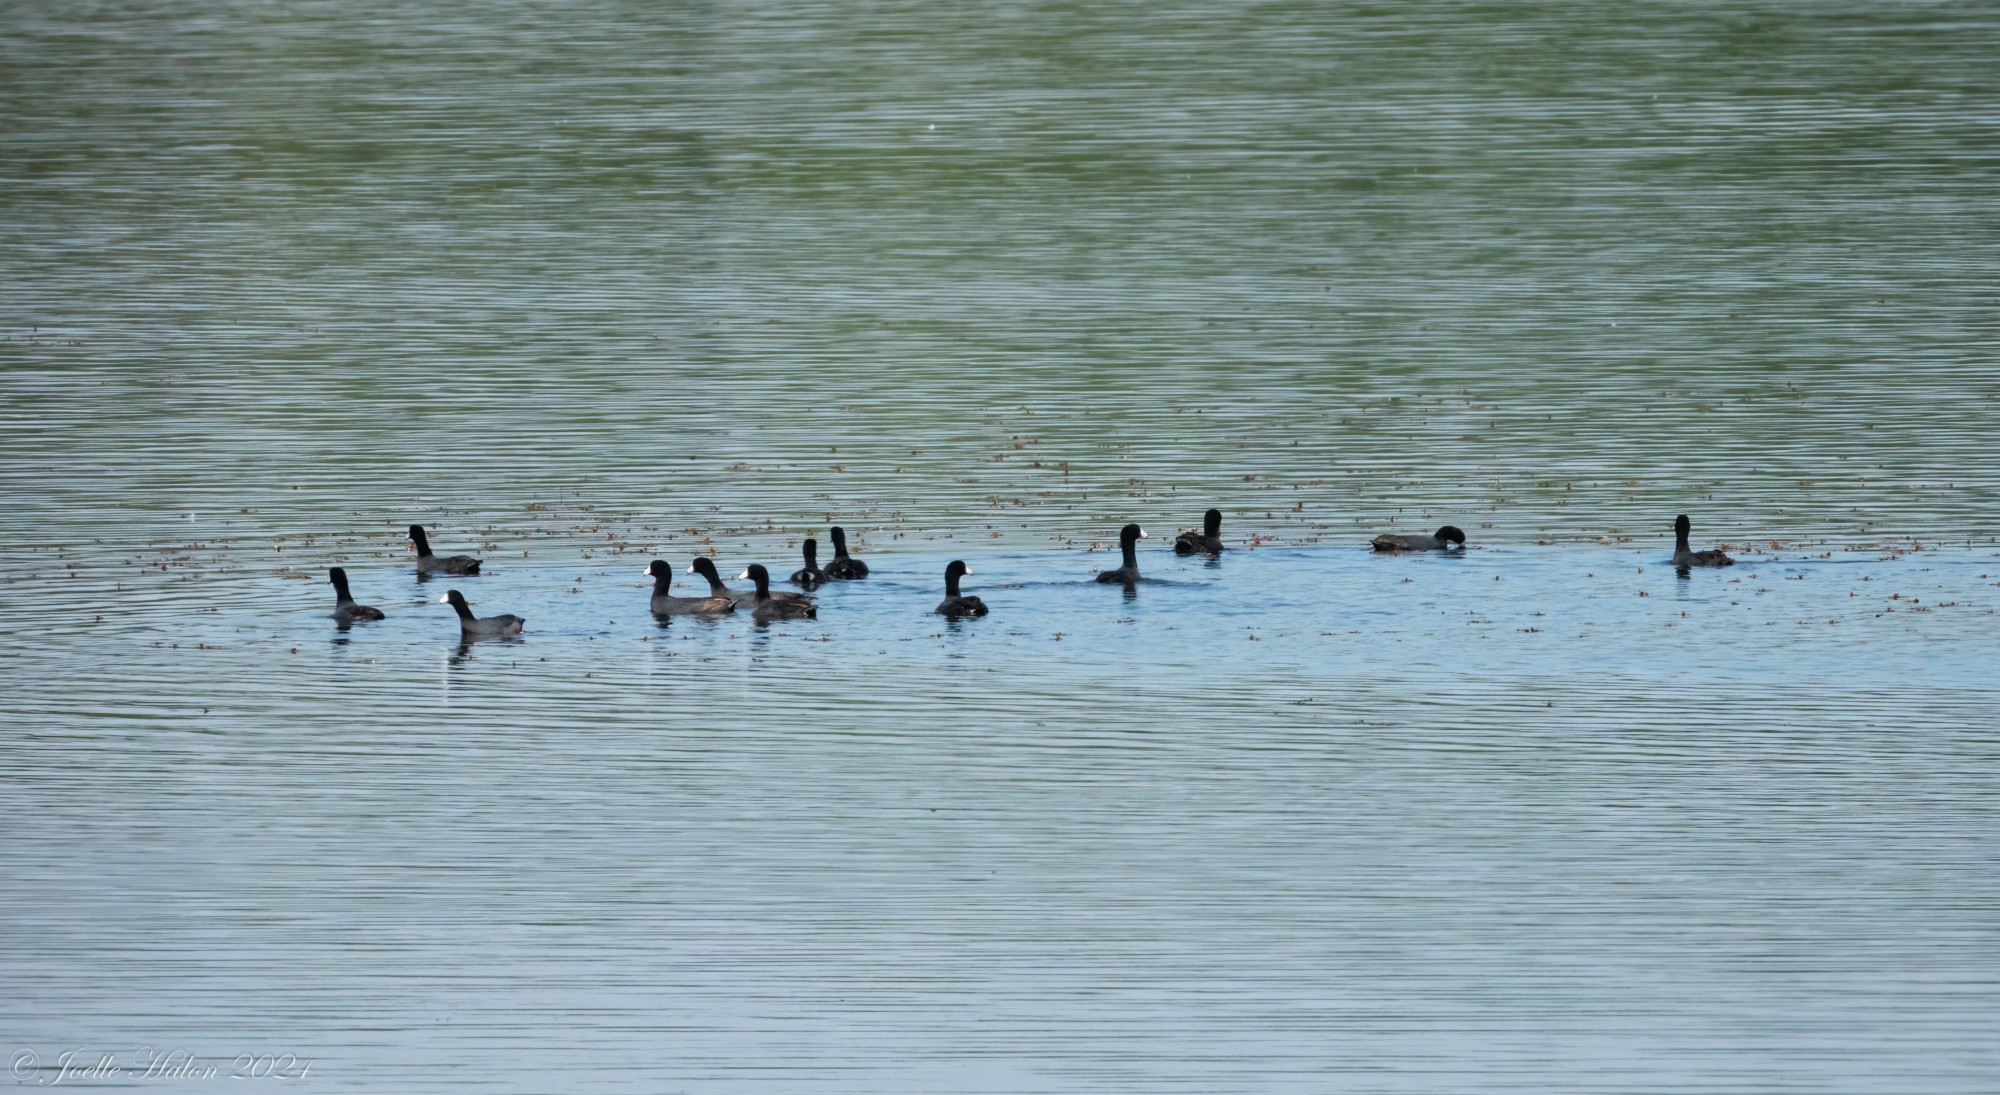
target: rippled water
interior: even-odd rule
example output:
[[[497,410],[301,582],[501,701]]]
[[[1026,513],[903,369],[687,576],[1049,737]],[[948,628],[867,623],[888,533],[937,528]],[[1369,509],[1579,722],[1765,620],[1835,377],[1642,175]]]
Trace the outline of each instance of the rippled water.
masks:
[[[154,4],[127,1],[0,10],[0,666],[15,716],[0,743],[2,1048],[21,1084],[89,1084],[54,1062],[179,1048],[228,1074],[238,1054],[299,1054],[322,1085],[637,1091],[1986,1091],[2000,1068],[2000,738],[1990,666],[2000,652],[2000,365],[1995,365],[2000,19],[1956,5],[1115,5],[487,5],[452,13],[404,1]],[[877,574],[824,592],[817,622],[652,621],[639,568],[704,552],[789,573],[800,538],[845,524]],[[1367,535],[1453,522],[1472,534],[1464,557],[1373,557]],[[523,639],[461,648],[440,594],[529,618]],[[415,582],[401,530],[489,559],[483,577]],[[1743,563],[1682,578],[1666,564],[1675,512]],[[1153,531],[1132,593],[1089,581],[1125,520]],[[1218,563],[1173,559],[1164,543],[1216,504],[1233,550]],[[958,624],[926,615],[955,556],[994,614]],[[328,564],[390,618],[343,633],[331,627]],[[220,1080],[126,1077],[133,1086],[209,1090]]]

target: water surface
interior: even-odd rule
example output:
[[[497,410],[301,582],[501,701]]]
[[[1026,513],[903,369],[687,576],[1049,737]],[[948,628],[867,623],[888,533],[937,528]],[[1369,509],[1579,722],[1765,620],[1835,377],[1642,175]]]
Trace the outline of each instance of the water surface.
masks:
[[[311,1055],[321,1085],[647,1091],[1984,1091],[1999,1068],[1994,663],[2000,576],[1995,18],[1959,4],[1269,5],[488,5],[466,14],[403,1],[268,3],[16,5],[0,21],[0,664],[15,717],[0,745],[6,1051],[116,1053],[179,1047],[223,1068],[244,1052]],[[639,568],[704,552],[789,573],[801,538],[843,523],[877,571],[802,624],[650,620]],[[489,562],[482,578],[415,582],[402,539],[410,521]],[[527,636],[460,649],[441,590],[459,585],[486,611],[526,615]],[[1463,557],[1372,557],[1368,535],[1453,523],[1472,534]],[[1677,512],[1743,563],[1681,578],[1666,563]],[[1090,583],[1125,520],[1153,531],[1135,592]],[[1217,505],[1233,549],[1219,564],[1171,559],[1164,541]],[[994,615],[954,625],[926,615],[955,556]],[[328,564],[390,618],[343,634],[331,627]]]

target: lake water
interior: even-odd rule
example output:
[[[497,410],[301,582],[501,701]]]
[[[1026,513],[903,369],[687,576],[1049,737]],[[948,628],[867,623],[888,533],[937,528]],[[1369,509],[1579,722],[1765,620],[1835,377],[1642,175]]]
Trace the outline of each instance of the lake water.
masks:
[[[120,1],[0,11],[0,671],[12,713],[0,742],[0,1038],[15,1084],[213,1091],[251,1054],[312,1059],[304,1087],[616,1091],[1985,1092],[2000,1070],[2000,361],[1999,15],[1948,4],[1369,5],[478,5]],[[639,570],[654,557],[795,569],[799,539],[844,524],[875,576],[822,591],[815,622],[653,621]],[[529,620],[523,638],[460,647],[444,589]],[[402,532],[414,520],[487,573],[418,583]],[[1463,555],[1375,557],[1367,537],[1452,523],[1470,534]],[[1680,577],[1668,564],[1673,515],[1742,563]],[[952,624],[927,614],[955,557],[993,615]],[[1223,559],[1176,560],[1166,544],[1212,504],[1225,512]],[[1136,590],[1094,584],[1126,520],[1148,527]],[[329,621],[331,564],[389,619],[341,633]],[[146,1050],[190,1054],[218,1076],[143,1076]],[[108,1055],[124,1075],[64,1073]]]

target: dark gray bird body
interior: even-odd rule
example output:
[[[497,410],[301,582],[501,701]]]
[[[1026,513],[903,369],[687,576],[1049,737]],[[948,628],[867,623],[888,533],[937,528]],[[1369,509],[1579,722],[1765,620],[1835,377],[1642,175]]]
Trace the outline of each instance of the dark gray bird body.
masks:
[[[1672,562],[1676,567],[1711,566],[1723,566],[1734,565],[1735,560],[1718,549],[1691,551],[1689,542],[1691,523],[1685,514],[1676,517],[1676,544]]]
[[[1370,542],[1374,550],[1387,552],[1440,550],[1465,546],[1465,534],[1455,526],[1445,525],[1433,534],[1384,534],[1376,537]]]
[[[654,614],[663,616],[680,615],[707,615],[733,613],[736,609],[736,602],[731,596],[681,597],[670,594],[672,569],[664,560],[654,560],[644,571],[655,583],[649,607]]]
[[[351,596],[345,571],[338,566],[329,569],[329,581],[334,587],[336,595],[336,607],[331,616],[339,626],[345,627],[358,622],[378,621],[385,618],[384,614],[378,607],[356,604]]]
[[[462,639],[473,639],[519,635],[524,631],[525,620],[518,615],[504,614],[479,619],[471,613],[468,603],[459,590],[449,590],[439,601],[451,605],[459,617]]]
[[[1202,531],[1187,530],[1179,534],[1173,543],[1173,549],[1177,555],[1192,555],[1196,554],[1217,555],[1225,549],[1219,534],[1221,518],[1219,510],[1209,509],[1204,516],[1204,527]]]
[[[1101,583],[1135,584],[1140,577],[1136,556],[1136,543],[1138,539],[1145,538],[1146,534],[1138,524],[1132,523],[1121,528],[1120,541],[1123,562],[1119,568],[1103,571],[1098,574],[1095,580]]]
[[[753,619],[760,623],[784,619],[801,619],[816,618],[816,608],[808,599],[782,600],[769,589],[769,575],[767,569],[760,564],[750,564],[738,579],[750,579],[755,585],[750,606]]]
[[[988,614],[988,608],[978,596],[960,594],[960,577],[971,572],[963,561],[955,560],[948,564],[945,573],[945,599],[934,609],[935,614],[954,617],[969,616],[984,616]]]
[[[850,557],[847,549],[844,529],[838,526],[829,528],[829,535],[834,548],[835,558],[825,567],[825,573],[830,579],[843,580],[865,578],[870,573],[866,563]]]
[[[482,563],[480,559],[467,555],[440,557],[433,555],[425,532],[421,525],[413,524],[409,528],[409,536],[417,551],[417,569],[420,574],[441,574],[465,576],[478,575]]]
[[[816,589],[830,580],[827,574],[817,565],[817,541],[813,538],[806,538],[802,545],[803,567],[791,575],[790,580],[808,591]]]
[[[733,590],[724,585],[712,559],[705,557],[695,557],[687,572],[702,575],[709,583],[711,597],[731,597],[739,608],[754,608],[758,598],[754,590]],[[769,596],[772,600],[802,603],[810,606],[814,599],[808,594],[785,591],[770,591]]]

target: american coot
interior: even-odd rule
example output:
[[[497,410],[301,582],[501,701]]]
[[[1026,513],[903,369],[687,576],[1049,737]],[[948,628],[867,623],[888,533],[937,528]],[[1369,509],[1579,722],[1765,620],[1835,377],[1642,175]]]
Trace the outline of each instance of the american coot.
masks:
[[[482,560],[468,555],[458,555],[446,557],[437,557],[432,554],[425,531],[421,525],[413,524],[409,528],[409,537],[417,551],[417,571],[422,574],[478,575]]]
[[[449,590],[439,601],[451,605],[459,616],[462,637],[468,639],[518,635],[522,633],[525,622],[523,618],[512,614],[505,614],[488,617],[483,619],[474,617],[463,595],[458,590]]]
[[[702,575],[709,583],[711,597],[730,597],[740,607],[754,607],[757,600],[757,593],[747,590],[732,590],[723,584],[713,560],[707,557],[694,557],[687,573]],[[811,605],[813,601],[812,597],[806,594],[787,591],[774,591],[769,594],[770,599],[778,601],[795,602]]]
[[[934,610],[936,614],[947,616],[984,616],[988,614],[988,608],[978,596],[960,594],[960,580],[962,576],[971,573],[964,561],[955,560],[949,563],[945,571],[945,598]]]
[[[838,526],[829,528],[829,535],[834,548],[834,558],[827,566],[824,571],[828,578],[840,580],[866,578],[869,573],[869,568],[865,563],[850,557],[847,549],[844,529]]]
[[[1677,567],[1708,566],[1732,566],[1736,561],[1717,548],[1697,552],[1690,550],[1689,542],[1691,523],[1687,515],[1678,515],[1675,522],[1676,542],[1672,563]]]
[[[1177,537],[1173,545],[1174,552],[1179,555],[1205,554],[1216,555],[1225,549],[1219,534],[1222,513],[1212,508],[1205,512],[1203,531],[1198,533],[1192,530],[1184,531]]]
[[[1465,533],[1455,526],[1447,525],[1442,527],[1434,534],[1385,534],[1375,537],[1371,542],[1374,550],[1387,552],[1406,551],[1420,551],[1448,549],[1455,545],[1461,548],[1465,545]]]
[[[789,577],[792,582],[808,590],[813,590],[826,583],[829,579],[827,574],[819,568],[816,560],[817,542],[815,538],[807,538],[803,541],[802,548],[804,566]]]
[[[356,604],[351,597],[347,577],[343,568],[333,566],[329,571],[329,580],[336,592],[336,607],[331,617],[342,627],[359,622],[383,620],[385,616],[380,609],[372,606]]]
[[[1120,583],[1132,586],[1139,579],[1139,571],[1136,559],[1136,541],[1147,535],[1138,524],[1132,523],[1124,526],[1119,535],[1123,560],[1123,565],[1117,569],[1101,571],[1095,579],[1102,583]]]
[[[737,578],[752,580],[754,585],[752,616],[758,622],[780,619],[816,618],[816,607],[808,601],[798,600],[781,600],[769,590],[769,572],[760,564],[751,564]]]
[[[669,564],[662,560],[653,560],[643,573],[654,578],[654,588],[650,603],[651,611],[657,615],[700,615],[735,612],[735,600],[727,595],[696,598],[672,596],[669,591],[673,572]]]

